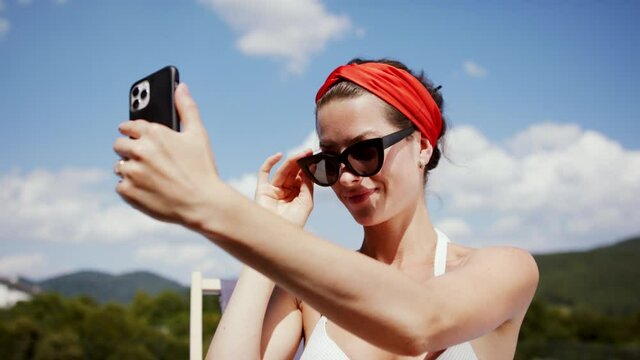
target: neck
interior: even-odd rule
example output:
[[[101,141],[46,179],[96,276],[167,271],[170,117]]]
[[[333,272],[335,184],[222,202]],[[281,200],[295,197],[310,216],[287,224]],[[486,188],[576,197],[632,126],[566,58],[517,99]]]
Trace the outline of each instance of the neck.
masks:
[[[371,226],[364,226],[364,239],[360,252],[379,261],[399,267],[412,264],[428,262],[432,264],[435,251],[436,235],[425,204],[421,198],[414,206],[409,208],[385,222]]]

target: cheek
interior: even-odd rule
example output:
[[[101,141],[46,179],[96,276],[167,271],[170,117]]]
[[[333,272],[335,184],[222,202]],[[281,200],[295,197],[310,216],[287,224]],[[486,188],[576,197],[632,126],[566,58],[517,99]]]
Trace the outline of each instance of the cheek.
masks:
[[[409,200],[414,201],[416,193],[420,191],[421,185],[420,169],[417,165],[417,159],[415,162],[409,154],[403,154],[402,156],[398,155],[391,161],[385,161],[383,167],[380,172],[372,179],[384,186],[386,194],[395,202],[405,202]]]
[[[383,166],[380,172],[380,175],[387,177],[396,181],[400,180],[401,181],[409,180],[417,174],[418,164],[417,160],[413,158],[408,151],[404,151],[400,152],[389,152],[385,158]]]

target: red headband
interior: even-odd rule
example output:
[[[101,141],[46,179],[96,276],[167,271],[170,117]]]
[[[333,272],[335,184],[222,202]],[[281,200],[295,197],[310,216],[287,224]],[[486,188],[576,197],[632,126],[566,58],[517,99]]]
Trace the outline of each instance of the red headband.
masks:
[[[330,74],[316,95],[316,102],[337,82],[343,79],[350,81],[362,87],[397,109],[416,125],[417,129],[429,140],[431,145],[435,147],[442,128],[442,120],[440,111],[436,103],[423,84],[408,72],[387,64],[371,62],[369,63],[344,65],[337,68]]]

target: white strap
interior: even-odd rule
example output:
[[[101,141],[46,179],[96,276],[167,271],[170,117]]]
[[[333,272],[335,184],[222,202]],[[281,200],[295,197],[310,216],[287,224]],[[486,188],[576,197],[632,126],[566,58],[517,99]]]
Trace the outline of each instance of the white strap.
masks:
[[[445,273],[446,268],[447,250],[447,245],[450,241],[446,235],[437,229],[434,228],[437,236],[437,240],[436,247],[434,263],[434,276],[439,276]]]

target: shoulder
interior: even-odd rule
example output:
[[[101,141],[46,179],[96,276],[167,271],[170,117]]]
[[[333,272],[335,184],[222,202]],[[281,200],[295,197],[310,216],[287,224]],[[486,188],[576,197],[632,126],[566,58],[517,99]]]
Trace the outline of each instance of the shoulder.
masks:
[[[476,249],[469,254],[468,260],[469,262],[485,264],[505,270],[509,269],[523,271],[534,275],[538,275],[538,268],[535,259],[532,254],[525,250],[517,247],[509,246],[495,246]]]
[[[510,246],[496,246],[480,248],[471,248],[453,244],[452,258],[448,258],[457,264],[452,267],[451,271],[461,271],[467,273],[473,273],[491,282],[495,281],[501,283],[505,286],[522,293],[532,296],[536,289],[539,281],[539,271],[535,259],[531,253],[521,248]]]
[[[539,280],[538,268],[534,258],[527,250],[510,246],[499,246],[480,248],[471,248],[454,245],[452,253],[463,254],[458,262],[457,266],[448,267],[450,259],[448,256],[447,270],[446,274],[452,282],[461,287],[471,289],[470,298],[481,293],[490,294],[492,307],[497,317],[507,320],[512,319],[521,319],[524,315],[535,294]],[[451,259],[455,262],[455,258]]]
[[[517,268],[535,274],[539,273],[534,256],[526,250],[521,248],[510,246],[497,246],[478,248],[473,248],[454,243],[450,243],[450,254],[448,257],[448,262],[453,262],[462,267],[466,265],[472,265],[483,264],[491,267],[506,268]]]

